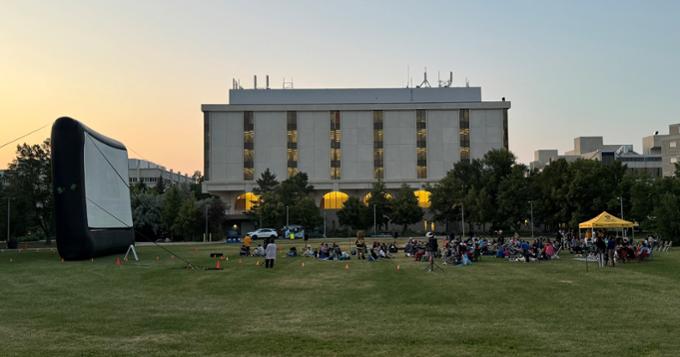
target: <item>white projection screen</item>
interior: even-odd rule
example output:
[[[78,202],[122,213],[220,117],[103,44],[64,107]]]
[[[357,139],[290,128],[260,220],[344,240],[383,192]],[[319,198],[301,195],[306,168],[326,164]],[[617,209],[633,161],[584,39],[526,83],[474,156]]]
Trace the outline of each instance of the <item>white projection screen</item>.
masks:
[[[114,228],[126,228],[133,226],[129,188],[125,185],[129,182],[128,175],[128,160],[127,151],[118,149],[107,145],[88,133],[84,131],[84,156],[83,160],[85,184],[86,212],[88,226],[93,229]]]

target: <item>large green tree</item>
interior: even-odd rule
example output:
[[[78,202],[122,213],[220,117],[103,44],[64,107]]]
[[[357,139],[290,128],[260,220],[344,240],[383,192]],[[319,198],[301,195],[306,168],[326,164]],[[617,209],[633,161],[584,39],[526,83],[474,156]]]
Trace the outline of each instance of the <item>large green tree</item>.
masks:
[[[49,245],[54,231],[54,219],[53,212],[54,208],[52,190],[51,149],[50,140],[46,139],[40,144],[29,145],[25,143],[17,146],[17,156],[9,165],[6,174],[6,182],[7,186],[4,191],[5,199],[10,198],[13,213],[11,224],[12,234],[16,236],[35,235],[45,239]],[[7,206],[5,201],[2,206]],[[2,213],[6,213],[5,207]]]
[[[422,208],[418,205],[418,201],[411,188],[407,184],[402,184],[396,195],[391,202],[392,210],[392,222],[402,225],[402,235],[407,230],[408,225],[417,223],[422,220],[424,213]]]
[[[352,196],[344,203],[344,207],[337,212],[338,219],[340,224],[355,230],[362,229],[368,229],[372,224],[372,210],[357,197]]]
[[[371,223],[373,220],[373,216],[375,216],[376,229],[381,229],[388,223],[390,215],[392,214],[392,210],[389,197],[390,197],[383,182],[380,180],[373,184],[369,200],[366,202],[371,213]]]

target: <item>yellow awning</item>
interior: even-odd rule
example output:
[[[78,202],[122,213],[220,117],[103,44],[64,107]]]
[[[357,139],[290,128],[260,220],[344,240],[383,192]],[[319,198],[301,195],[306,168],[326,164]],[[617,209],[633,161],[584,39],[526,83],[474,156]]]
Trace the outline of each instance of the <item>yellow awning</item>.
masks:
[[[631,228],[637,226],[635,223],[621,219],[617,217],[612,215],[605,211],[594,218],[579,224],[579,229],[596,229],[619,228]]]

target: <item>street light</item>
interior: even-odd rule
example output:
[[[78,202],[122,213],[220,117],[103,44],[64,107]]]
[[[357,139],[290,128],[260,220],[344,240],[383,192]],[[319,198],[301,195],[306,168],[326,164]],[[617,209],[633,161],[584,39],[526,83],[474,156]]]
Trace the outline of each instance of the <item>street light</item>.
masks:
[[[624,218],[623,211],[623,199],[622,195],[618,197],[620,201],[620,217],[623,221]],[[622,236],[625,236],[625,228],[622,228]]]
[[[531,233],[532,241],[534,238],[534,226],[533,209],[533,201],[529,201],[530,205],[530,210],[531,228]]]

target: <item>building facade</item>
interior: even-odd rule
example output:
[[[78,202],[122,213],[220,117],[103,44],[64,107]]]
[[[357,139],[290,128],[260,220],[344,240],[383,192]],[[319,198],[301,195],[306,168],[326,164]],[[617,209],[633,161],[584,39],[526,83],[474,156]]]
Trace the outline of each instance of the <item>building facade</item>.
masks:
[[[382,180],[388,189],[397,189],[404,183],[419,191],[425,184],[437,182],[459,161],[480,158],[491,149],[508,148],[508,119],[509,101],[482,102],[480,87],[444,87],[440,88],[330,89],[234,89],[229,91],[229,104],[206,104],[202,106],[204,117],[204,174],[203,191],[222,197],[232,215],[243,214],[250,206],[242,201],[251,194],[256,179],[268,168],[281,180],[304,171],[315,188],[315,200],[320,207],[330,210],[341,208],[342,202],[330,201],[334,197],[352,195],[362,198],[377,180]],[[430,203],[422,201],[424,207]]]
[[[669,125],[669,133],[660,135],[659,136],[658,131],[655,135],[649,136],[643,138],[643,153],[647,154],[647,153],[661,156],[662,160],[662,168],[663,176],[673,176],[675,173],[675,165],[680,159],[680,124]]]
[[[561,156],[556,149],[543,149],[534,151],[534,161],[530,163],[530,168],[535,169],[541,169],[552,162],[559,159],[564,159],[570,163],[579,159],[593,160],[597,160],[605,164],[610,164],[615,161],[619,161],[628,168],[628,170],[635,173],[646,174],[653,177],[658,177],[662,176],[662,158],[660,147],[658,153],[650,150],[644,150],[641,155],[633,150],[633,145],[609,144],[604,144],[604,139],[600,136],[588,136],[574,138],[574,149],[566,152]],[[646,141],[643,138],[643,148]]]
[[[163,180],[165,184],[190,184],[195,182],[194,178],[185,174],[166,169],[165,167],[149,161],[131,158],[132,159],[128,159],[128,165],[129,181],[131,185],[142,183],[148,187],[155,187],[159,181]]]

